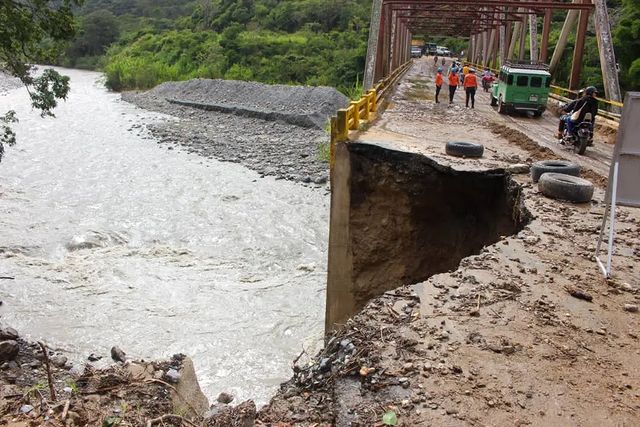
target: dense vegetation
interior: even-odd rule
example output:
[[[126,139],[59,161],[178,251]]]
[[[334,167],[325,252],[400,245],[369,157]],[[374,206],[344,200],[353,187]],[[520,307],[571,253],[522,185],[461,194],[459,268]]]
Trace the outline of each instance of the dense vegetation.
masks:
[[[255,80],[270,83],[285,83],[335,86],[347,92],[362,79],[371,0],[88,0],[78,12],[79,36],[69,48],[63,61],[64,65],[83,68],[103,68],[107,75],[107,85],[116,90],[151,87],[162,81],[187,79],[197,77]],[[640,89],[640,0],[609,0],[616,51],[619,62],[621,84],[625,90]],[[582,85],[602,86],[595,31],[591,25],[587,41]],[[424,40],[447,46],[455,51],[466,50],[466,40],[462,39],[424,36]],[[566,53],[555,76],[556,85],[567,86],[572,56]],[[549,53],[550,57],[559,36],[565,13],[558,10],[553,16]],[[567,52],[571,52],[575,42],[575,32],[569,38]]]
[[[107,84],[114,89],[148,88],[167,80],[178,80],[198,77],[255,80],[270,83],[283,83],[336,86],[346,92],[362,79],[367,40],[370,0],[201,0],[197,1],[105,0],[88,0],[79,13],[80,35],[69,48],[64,61],[65,65],[84,68],[103,68],[107,75]]]

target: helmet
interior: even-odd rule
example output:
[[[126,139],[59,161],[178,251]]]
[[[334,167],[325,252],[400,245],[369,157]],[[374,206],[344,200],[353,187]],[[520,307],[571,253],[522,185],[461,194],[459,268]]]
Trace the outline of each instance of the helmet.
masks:
[[[475,73],[475,69],[473,68],[469,68],[469,73]]]
[[[443,71],[442,67],[438,67],[437,70],[438,72],[442,72]]]
[[[597,95],[598,93],[598,92],[597,88],[593,86],[590,86],[585,89],[585,94],[588,95]]]

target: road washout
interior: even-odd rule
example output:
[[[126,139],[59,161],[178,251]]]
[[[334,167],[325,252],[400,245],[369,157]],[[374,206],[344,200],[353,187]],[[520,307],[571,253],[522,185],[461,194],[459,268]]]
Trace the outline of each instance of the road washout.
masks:
[[[434,425],[450,426],[493,425],[634,425],[639,423],[640,375],[635,367],[640,364],[639,319],[640,287],[640,212],[627,208],[619,208],[613,278],[604,281],[593,257],[604,210],[602,180],[595,180],[596,192],[591,203],[576,205],[543,197],[527,175],[531,162],[552,154],[529,143],[516,144],[492,131],[490,111],[465,109],[458,94],[452,106],[437,104],[418,95],[434,89],[429,83],[425,60],[417,61],[398,86],[386,112],[358,139],[429,157],[445,166],[476,170],[500,167],[514,172],[513,181],[522,188],[524,203],[533,220],[516,234],[482,249],[480,253],[466,258],[455,271],[438,274],[421,283],[404,285],[373,299],[342,328],[327,338],[327,345],[310,363],[296,365],[293,378],[282,386],[277,396],[259,414],[258,419],[268,423],[289,422],[297,426],[326,425],[379,426],[386,411],[394,412],[401,426]],[[451,139],[485,144],[484,159],[463,159],[446,156],[443,145]]]

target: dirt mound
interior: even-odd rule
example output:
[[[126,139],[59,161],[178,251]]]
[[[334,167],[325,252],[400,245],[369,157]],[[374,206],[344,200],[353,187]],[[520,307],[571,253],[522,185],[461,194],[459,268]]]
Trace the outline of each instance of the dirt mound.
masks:
[[[227,80],[196,79],[184,82],[165,82],[142,96],[162,98],[170,102],[191,107],[263,119],[273,121],[278,120],[304,127],[313,127],[324,128],[326,121],[338,109],[345,107],[349,99],[334,88],[322,87],[271,85],[261,83]]]

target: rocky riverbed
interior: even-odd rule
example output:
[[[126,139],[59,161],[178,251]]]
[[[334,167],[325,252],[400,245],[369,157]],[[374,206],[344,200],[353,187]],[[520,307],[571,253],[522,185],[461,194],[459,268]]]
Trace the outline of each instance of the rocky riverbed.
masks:
[[[177,119],[147,126],[153,136],[171,149],[177,146],[205,157],[241,164],[257,172],[262,176],[271,176],[321,187],[328,181],[328,149],[329,137],[325,125],[330,115],[347,103],[347,98],[332,88],[314,88],[266,85],[255,83],[213,80],[195,80],[189,82],[164,84],[152,90],[141,93],[125,93],[121,98],[142,108],[167,114]],[[223,108],[231,112],[212,111],[178,104],[174,101]],[[136,132],[144,132],[145,128],[138,123],[129,130]],[[311,118],[298,125],[293,124],[301,117]]]

